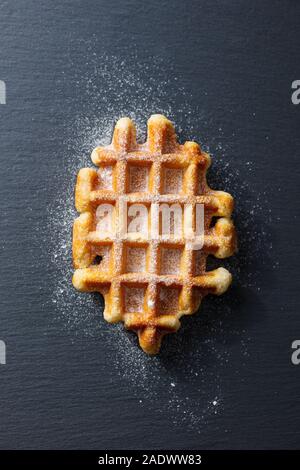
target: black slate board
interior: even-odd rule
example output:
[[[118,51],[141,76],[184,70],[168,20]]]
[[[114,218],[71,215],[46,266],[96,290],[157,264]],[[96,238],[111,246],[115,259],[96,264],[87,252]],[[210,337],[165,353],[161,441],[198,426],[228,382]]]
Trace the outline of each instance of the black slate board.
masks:
[[[291,104],[291,82],[300,78],[299,59],[300,55],[299,2],[293,1],[160,1],[147,2],[135,0],[109,2],[92,0],[23,2],[2,2],[0,8],[0,78],[7,84],[7,105],[0,105],[0,153],[1,245],[0,284],[1,301],[0,338],[7,344],[7,365],[0,365],[0,448],[112,448],[190,448],[295,448],[299,447],[300,368],[291,364],[291,342],[300,338],[299,295],[299,221],[298,217],[300,137],[299,128],[300,107]],[[123,58],[133,68],[143,63],[139,73],[146,77],[154,73],[153,84],[172,74],[186,91],[183,95],[171,87],[161,100],[161,109],[172,103],[172,118],[182,130],[180,138],[198,137],[201,142],[212,145],[215,163],[210,176],[212,184],[232,192],[237,198],[236,222],[239,230],[241,249],[237,259],[224,263],[236,273],[233,288],[221,299],[208,299],[197,317],[187,319],[181,332],[166,341],[158,362],[145,364],[152,372],[141,385],[141,375],[131,372],[143,361],[137,352],[138,362],[126,360],[118,367],[119,343],[111,339],[123,334],[128,338],[128,355],[136,346],[134,337],[105,324],[101,315],[101,300],[94,298],[89,328],[99,328],[100,335],[86,336],[79,326],[68,331],[63,313],[52,302],[58,276],[53,259],[53,235],[49,229],[49,210],[71,178],[64,166],[73,156],[74,116],[97,114],[97,104],[85,90],[92,57],[100,67],[104,56],[106,66]],[[96,76],[93,85],[109,99],[110,92]],[[233,176],[222,178],[222,167],[226,159]],[[245,225],[248,215],[254,224],[252,233]],[[130,101],[134,86],[124,85]],[[218,403],[208,407],[209,397]],[[176,392],[169,394],[174,379]],[[78,297],[74,294],[74,312]],[[191,380],[186,370],[194,373]],[[247,214],[256,207],[255,214]]]

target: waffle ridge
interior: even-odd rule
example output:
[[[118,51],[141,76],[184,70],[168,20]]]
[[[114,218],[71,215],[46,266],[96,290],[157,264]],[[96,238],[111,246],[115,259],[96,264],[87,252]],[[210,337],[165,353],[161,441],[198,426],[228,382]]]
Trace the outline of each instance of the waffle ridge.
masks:
[[[206,257],[211,254],[218,258],[230,257],[236,250],[236,233],[231,217],[233,206],[233,197],[226,192],[213,190],[206,183],[206,173],[210,163],[210,156],[195,142],[178,143],[173,125],[164,115],[152,115],[148,121],[147,140],[142,144],[137,144],[135,126],[129,118],[122,118],[116,123],[111,144],[105,147],[98,147],[92,151],[91,160],[100,169],[84,168],[79,171],[75,191],[75,206],[80,215],[73,223],[73,261],[75,269],[73,280],[74,288],[84,292],[99,291],[105,299],[104,319],[112,323],[123,321],[126,328],[137,332],[140,345],[147,354],[158,354],[163,335],[179,330],[181,316],[195,313],[199,308],[202,298],[209,293],[219,295],[226,291],[232,280],[231,274],[222,267],[206,272]],[[139,233],[128,233],[125,238],[114,234],[107,234],[99,229],[99,206],[107,203],[113,207],[112,219],[114,226],[119,228],[122,223],[120,215],[121,204],[125,201],[127,205],[142,204],[147,208],[146,225],[159,224],[155,211],[160,204],[190,205],[191,212],[183,212],[183,217],[190,218],[193,225],[196,204],[204,204],[204,243],[200,250],[192,249],[183,233],[173,236],[158,235],[154,240]]]

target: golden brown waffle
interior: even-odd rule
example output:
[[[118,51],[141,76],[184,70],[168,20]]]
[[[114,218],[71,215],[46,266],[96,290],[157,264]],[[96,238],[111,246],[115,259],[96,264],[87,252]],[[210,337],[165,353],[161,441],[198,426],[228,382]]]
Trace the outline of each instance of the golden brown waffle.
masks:
[[[92,161],[99,169],[84,168],[79,171],[75,193],[76,208],[81,215],[74,221],[73,238],[73,256],[75,271],[72,284],[80,291],[95,291],[103,294],[105,301],[104,318],[109,322],[123,321],[126,328],[137,331],[141,348],[149,354],[158,353],[163,335],[177,331],[180,326],[180,317],[197,311],[204,296],[209,293],[220,295],[226,291],[231,282],[231,274],[222,267],[206,273],[206,259],[209,254],[222,258],[232,255],[236,246],[235,229],[230,218],[233,207],[233,199],[230,194],[209,188],[206,181],[206,172],[210,164],[210,157],[194,142],[187,142],[183,145],[178,144],[173,124],[163,115],[152,115],[148,122],[148,135],[146,143],[137,145],[135,126],[129,118],[122,118],[116,124],[111,145],[97,148],[92,152]],[[173,234],[167,237],[160,235],[154,239],[129,233],[123,238],[99,230],[99,215],[97,211],[98,206],[105,203],[113,205],[113,220],[116,227],[120,222],[120,204],[125,201],[129,204],[142,204],[148,207],[146,224],[154,223],[152,208],[159,204],[189,204],[192,209],[183,215],[193,224],[196,204],[204,204],[204,243],[201,250],[193,250],[183,234]]]

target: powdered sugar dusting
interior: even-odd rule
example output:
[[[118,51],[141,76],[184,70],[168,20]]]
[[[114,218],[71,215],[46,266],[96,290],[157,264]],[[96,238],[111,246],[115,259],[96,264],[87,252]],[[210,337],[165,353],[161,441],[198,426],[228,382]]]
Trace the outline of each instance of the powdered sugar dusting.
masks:
[[[149,169],[148,167],[140,166],[136,166],[130,165],[129,168],[129,191],[132,192],[147,192],[148,186],[149,173]]]
[[[146,248],[134,247],[127,247],[126,254],[126,272],[145,272],[146,270]]]
[[[181,258],[184,250],[175,248],[176,249],[170,248],[162,248],[161,251],[161,271],[160,269],[161,274],[177,274],[180,272],[180,268]]]
[[[125,312],[128,313],[137,312],[141,312],[142,314],[143,303],[145,295],[145,288],[133,287],[125,287],[124,291],[125,297]]]
[[[99,168],[97,172],[98,174],[98,184],[96,188],[94,189],[112,189],[112,182],[113,170],[112,166],[104,166],[100,168]]]
[[[174,423],[180,425],[184,423],[195,431],[201,432],[205,423],[223,409],[222,382],[218,371],[230,361],[231,352],[224,339],[226,317],[231,314],[231,309],[221,297],[212,299],[214,312],[219,313],[216,321],[206,321],[196,315],[190,320],[184,320],[181,331],[167,339],[160,355],[156,357],[148,357],[139,348],[134,334],[124,330],[122,325],[113,325],[106,329],[99,304],[103,307],[103,302],[99,296],[92,294],[80,294],[72,287],[71,238],[73,220],[77,216],[74,206],[74,192],[75,178],[79,169],[85,166],[91,166],[90,153],[97,145],[109,145],[114,124],[119,117],[128,116],[135,121],[139,138],[143,137],[147,120],[152,113],[162,113],[175,122],[178,134],[182,133],[181,122],[189,134],[189,139],[197,139],[195,132],[195,121],[207,122],[187,92],[179,86],[177,77],[168,74],[167,80],[163,65],[156,59],[150,64],[128,63],[116,57],[96,56],[90,44],[87,48],[86,75],[74,78],[84,96],[77,113],[66,130],[65,147],[66,151],[62,163],[65,172],[58,171],[60,192],[49,208],[49,230],[52,234],[52,258],[55,275],[55,289],[53,293],[53,302],[57,319],[64,324],[71,337],[82,336],[104,337],[114,351],[111,364],[117,374],[123,377],[128,383],[129,393],[135,394],[141,406],[150,404],[154,408],[159,402],[159,412],[171,411]],[[262,193],[253,195],[248,183],[240,178],[240,168],[228,160],[230,149],[216,141],[209,141],[210,148],[201,142],[204,148],[211,151],[213,157],[213,168],[209,173],[212,187],[227,190],[236,197],[237,205],[235,216],[240,234],[240,246],[243,257],[236,256],[226,262],[235,279],[244,287],[259,291],[260,287],[255,265],[255,259],[265,246],[271,249],[266,226],[272,214],[265,214],[266,194]],[[246,356],[249,339],[245,331],[233,330],[230,335],[241,343],[242,354]],[[147,183],[147,169],[135,173],[132,185],[144,190]],[[110,168],[100,168],[99,184],[104,188],[111,186]],[[167,310],[177,295],[175,291],[170,298],[167,292],[161,292],[161,301],[166,303]],[[127,300],[131,312],[139,293],[131,292]],[[256,222],[262,215],[266,224],[257,226]],[[175,103],[177,95],[181,96],[182,108]],[[169,261],[178,265],[177,252]],[[136,270],[138,259],[132,261],[132,270]],[[108,253],[99,253],[108,263]],[[178,174],[174,175],[174,185],[178,183]],[[251,162],[247,162],[248,171],[254,166]],[[161,396],[162,385],[166,393]],[[166,260],[164,269],[169,269]],[[251,245],[251,257],[248,249]]]

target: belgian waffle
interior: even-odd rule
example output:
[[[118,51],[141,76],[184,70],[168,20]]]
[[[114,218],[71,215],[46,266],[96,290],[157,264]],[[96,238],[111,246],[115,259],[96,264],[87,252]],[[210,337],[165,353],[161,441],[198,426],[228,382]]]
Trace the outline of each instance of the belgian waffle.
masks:
[[[76,209],[81,215],[74,221],[73,236],[73,258],[75,270],[72,283],[77,290],[86,292],[95,291],[103,294],[105,302],[104,318],[111,323],[123,321],[126,328],[136,331],[142,348],[147,354],[155,354],[159,351],[162,338],[165,334],[177,331],[180,326],[180,317],[197,311],[204,296],[210,293],[219,295],[226,291],[231,282],[231,274],[222,267],[206,273],[206,257],[211,254],[218,258],[224,258],[233,254],[236,247],[235,229],[231,217],[233,206],[233,197],[225,192],[212,190],[206,183],[206,172],[210,164],[210,156],[195,142],[178,143],[173,125],[167,118],[161,115],[152,115],[148,121],[147,141],[143,144],[137,144],[135,126],[129,118],[120,118],[115,127],[112,142],[109,146],[96,148],[91,155],[92,161],[99,169],[85,168],[80,170],[77,179],[75,194]],[[191,247],[184,234],[172,234],[168,237],[159,234],[154,240],[139,233],[127,233],[126,237],[120,237],[118,232],[105,231],[101,226],[101,217],[97,208],[108,203],[112,208],[111,220],[115,228],[121,226],[121,205],[125,201],[127,205],[140,204],[146,207],[147,213],[144,221],[146,225],[159,224],[154,209],[160,204],[178,204],[182,206],[188,204],[191,210],[183,213],[193,226],[196,204],[204,204],[204,242],[201,249],[196,250]]]

